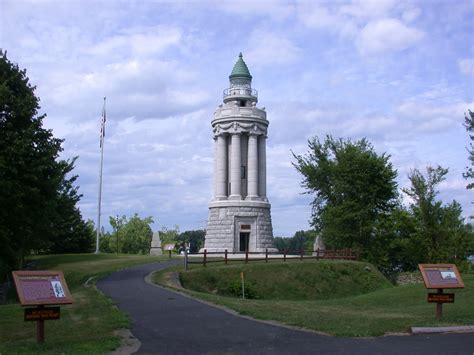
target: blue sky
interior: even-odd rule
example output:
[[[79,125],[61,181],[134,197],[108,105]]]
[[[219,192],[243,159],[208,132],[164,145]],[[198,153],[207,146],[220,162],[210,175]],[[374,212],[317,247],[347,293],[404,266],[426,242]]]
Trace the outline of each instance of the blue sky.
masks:
[[[9,59],[24,67],[41,100],[42,112],[48,115],[44,123],[58,137],[65,138],[63,158],[78,156],[76,172],[83,197],[79,205],[85,218],[96,219],[98,187],[100,117],[103,97],[107,96],[107,122],[104,165],[103,220],[122,214],[154,217],[154,230],[177,225],[183,230],[206,227],[207,205],[212,195],[213,144],[210,124],[214,110],[222,101],[222,90],[228,87],[228,76],[241,50],[253,76],[253,87],[259,91],[259,106],[266,107],[270,123],[267,153],[268,187],[275,236],[292,236],[295,231],[309,228],[311,196],[302,194],[301,179],[292,166],[292,152],[305,153],[309,137],[331,134],[335,137],[358,139],[367,136],[379,153],[387,152],[399,175],[399,188],[408,186],[407,175],[413,167],[424,170],[427,165],[440,165],[450,169],[448,177],[439,187],[441,199],[446,203],[456,199],[462,204],[465,216],[473,215],[472,191],[466,191],[462,173],[467,165],[468,136],[463,127],[464,112],[474,109],[474,3],[470,1],[209,1],[0,1],[0,47],[8,52]]]

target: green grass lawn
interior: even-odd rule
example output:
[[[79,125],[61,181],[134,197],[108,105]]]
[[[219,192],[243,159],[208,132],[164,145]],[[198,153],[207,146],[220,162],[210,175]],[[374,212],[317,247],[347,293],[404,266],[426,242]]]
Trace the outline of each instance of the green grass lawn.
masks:
[[[32,259],[35,269],[48,270],[59,270],[63,271],[74,300],[74,304],[61,307],[61,320],[45,321],[45,343],[41,345],[36,345],[35,334],[35,322],[23,322],[23,308],[16,302],[5,305],[0,305],[0,354],[35,353],[61,354],[90,353],[102,353],[114,350],[120,345],[120,337],[113,333],[117,330],[130,327],[128,317],[114,306],[112,302],[95,288],[95,281],[111,272],[131,266],[164,260],[169,257],[161,257],[130,255],[93,254],[80,254],[76,255],[61,255],[39,256]],[[83,285],[85,281],[90,279],[87,287]]]
[[[422,284],[417,284],[389,287],[383,285],[379,289],[365,293],[351,296],[327,299],[247,299],[225,296],[214,293],[191,291],[185,291],[200,299],[230,308],[243,315],[247,315],[259,319],[277,321],[288,325],[315,330],[338,336],[379,336],[387,333],[408,332],[412,326],[431,326],[474,325],[474,274],[464,274],[465,289],[446,291],[456,293],[455,304],[447,304],[443,306],[444,312],[443,321],[435,321],[435,304],[427,303],[426,297],[428,292]],[[221,271],[225,266],[209,267],[205,273],[214,274],[216,278],[227,273]],[[153,274],[155,282],[171,286],[165,283],[166,277],[166,270]],[[194,270],[183,272],[180,266],[174,269],[181,272],[181,279],[192,278]],[[332,284],[335,291],[342,285],[336,277]],[[299,264],[303,271],[310,263],[305,261]],[[276,269],[276,273],[269,278],[278,277],[281,273]],[[248,265],[241,265],[241,269],[245,270]]]

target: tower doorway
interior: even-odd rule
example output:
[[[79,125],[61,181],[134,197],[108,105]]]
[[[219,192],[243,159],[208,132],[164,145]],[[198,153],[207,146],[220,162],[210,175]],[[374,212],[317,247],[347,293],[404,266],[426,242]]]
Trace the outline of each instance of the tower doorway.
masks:
[[[248,251],[249,245],[250,232],[240,232],[240,237],[239,250],[240,252],[244,252]]]

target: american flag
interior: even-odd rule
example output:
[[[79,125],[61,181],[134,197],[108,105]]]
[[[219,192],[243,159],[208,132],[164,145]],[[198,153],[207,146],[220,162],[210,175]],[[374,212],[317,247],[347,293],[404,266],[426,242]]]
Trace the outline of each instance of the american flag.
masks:
[[[102,148],[103,141],[105,136],[105,130],[106,116],[106,112],[105,105],[106,97],[104,97],[104,102],[103,106],[101,123],[100,140],[100,148]]]

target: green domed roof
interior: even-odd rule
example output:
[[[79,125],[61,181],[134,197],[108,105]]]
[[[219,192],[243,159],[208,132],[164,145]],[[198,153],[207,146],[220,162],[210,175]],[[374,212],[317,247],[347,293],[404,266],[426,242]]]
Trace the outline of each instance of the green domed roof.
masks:
[[[239,58],[235,64],[231,73],[229,77],[229,79],[236,78],[246,78],[251,80],[253,78],[252,77],[247,66],[242,57],[242,53],[239,53]]]

